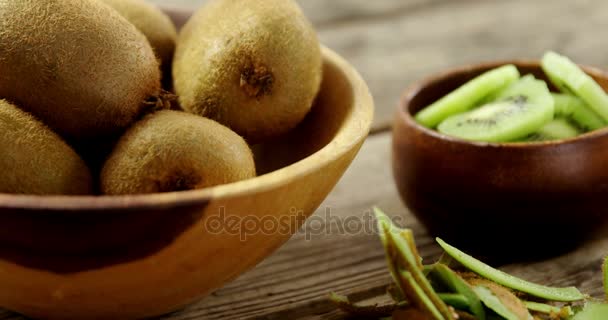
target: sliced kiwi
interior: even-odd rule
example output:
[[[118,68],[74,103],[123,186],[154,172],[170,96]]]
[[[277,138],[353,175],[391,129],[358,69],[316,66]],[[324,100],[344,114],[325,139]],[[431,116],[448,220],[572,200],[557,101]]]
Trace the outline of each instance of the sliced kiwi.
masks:
[[[552,93],[555,103],[555,114],[559,117],[566,117],[571,119],[575,122],[577,126],[586,131],[593,131],[605,127],[606,123],[599,115],[588,107],[585,102],[575,96],[568,94],[564,94]]]
[[[580,98],[605,121],[608,121],[608,96],[601,86],[590,76],[583,71],[574,63],[569,59],[554,52],[547,52],[542,59],[542,67],[554,85],[564,92],[574,94]]]
[[[545,82],[537,80],[523,80],[515,83],[504,90],[498,95],[496,100],[470,112],[453,116],[445,120],[439,125],[438,130],[442,133],[468,140],[491,142],[509,142],[523,138],[537,131],[553,119],[554,109],[554,101]]]
[[[556,118],[550,122],[545,125],[540,129],[527,138],[526,141],[544,141],[559,140],[571,138],[575,137],[583,133],[567,119],[563,118]]]
[[[512,65],[507,65],[489,71],[471,80],[460,87],[416,114],[415,118],[418,123],[430,128],[434,128],[444,120],[451,116],[467,111],[479,104],[482,100],[490,95],[503,89],[512,83],[519,79],[519,73],[516,67]]]
[[[498,97],[502,94],[504,90],[499,90],[489,95],[489,96],[483,99],[479,106],[494,102],[498,99]],[[525,84],[527,82],[531,82],[537,80],[532,74],[528,74],[526,75],[521,77],[517,82],[521,85]],[[509,87],[507,85],[507,87],[505,89]]]

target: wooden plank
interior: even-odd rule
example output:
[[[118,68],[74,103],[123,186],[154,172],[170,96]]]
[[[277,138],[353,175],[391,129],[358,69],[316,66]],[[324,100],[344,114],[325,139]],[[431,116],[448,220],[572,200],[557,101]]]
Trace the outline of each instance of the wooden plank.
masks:
[[[218,291],[212,296],[182,311],[163,318],[169,320],[206,319],[342,319],[343,315],[336,311],[326,298],[330,290],[352,295],[355,300],[365,300],[382,294],[385,286],[390,280],[385,264],[383,253],[375,232],[363,232],[354,225],[350,232],[342,232],[333,221],[337,219],[366,222],[372,206],[378,205],[415,231],[421,253],[427,261],[433,261],[441,251],[433,240],[404,207],[401,203],[393,185],[390,167],[388,163],[390,139],[388,134],[371,137],[366,143],[360,155],[333,192],[316,214],[290,242],[255,269]],[[505,266],[504,270],[531,280],[550,285],[576,285],[586,292],[599,297],[602,293],[600,265],[602,257],[608,250],[608,239],[594,239],[575,252],[543,262]],[[331,210],[331,217],[327,216],[327,210]],[[320,229],[325,232],[313,232]]]
[[[543,0],[539,1],[517,0],[506,1],[494,0],[416,0],[412,1],[392,0],[299,0],[301,5],[316,27],[323,43],[334,49],[352,63],[364,75],[375,97],[377,106],[375,129],[386,128],[389,124],[395,107],[404,88],[416,80],[448,67],[488,60],[518,58],[539,58],[544,51],[551,49],[561,51],[581,63],[594,65],[602,67],[608,65],[608,57],[604,49],[603,32],[608,25],[604,12],[608,11],[608,2],[600,0],[573,1],[565,0]],[[181,5],[194,7],[202,2],[193,0],[180,0]],[[169,3],[165,0],[154,0],[160,3]]]
[[[164,317],[165,320],[221,319],[344,319],[327,300],[327,294],[332,291],[351,295],[356,300],[376,299],[390,281],[381,247],[374,230],[365,230],[362,226],[374,224],[369,215],[372,206],[377,205],[389,212],[400,224],[414,229],[421,253],[426,261],[433,261],[440,252],[440,248],[402,204],[393,183],[390,163],[390,135],[380,134],[369,138],[359,156],[334,190],[311,219],[305,225],[286,245],[254,269],[205,299],[183,310]],[[505,266],[504,270],[531,280],[550,285],[577,285],[585,292],[601,297],[602,293],[600,266],[602,257],[608,250],[608,239],[594,239],[575,252],[543,262]],[[0,312],[0,320],[17,320],[22,318],[6,312]]]

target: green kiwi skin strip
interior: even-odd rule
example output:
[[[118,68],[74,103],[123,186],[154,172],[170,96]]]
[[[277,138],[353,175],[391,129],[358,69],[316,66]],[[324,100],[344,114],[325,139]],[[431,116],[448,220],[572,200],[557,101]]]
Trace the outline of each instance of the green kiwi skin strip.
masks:
[[[424,291],[416,281],[412,273],[408,271],[400,270],[399,274],[402,287],[410,287],[409,293],[411,289],[411,297],[408,296],[409,299],[417,300],[417,304],[420,310],[425,310],[428,315],[432,316],[434,320],[443,320],[454,319],[450,316],[451,317],[447,318],[441,313],[433,302],[426,294]]]
[[[452,293],[438,293],[438,297],[445,303],[448,305],[461,310],[468,310],[470,306],[469,300],[463,295],[462,294]]]
[[[420,124],[429,128],[434,128],[445,119],[453,115],[465,112],[471,109],[489,95],[504,88],[513,82],[519,79],[519,72],[515,66],[511,65],[507,65],[489,71],[473,79],[416,114],[414,119]]]
[[[439,299],[422,271],[422,264],[420,258],[416,251],[412,253],[413,235],[410,230],[402,229],[395,226],[387,215],[378,208],[374,208],[381,240],[387,253],[387,257],[389,268],[398,287],[402,291],[404,296],[411,300],[419,300],[417,304],[419,307],[426,308],[422,304],[427,299],[433,304],[433,308],[437,310],[442,317],[441,319],[452,320],[451,313],[446,305]],[[403,273],[400,269],[400,263],[416,281],[414,289],[411,284],[403,280]],[[413,293],[418,292],[417,288],[423,290],[425,298],[413,296]],[[432,310],[427,305],[426,309]]]
[[[416,267],[420,270],[424,271],[424,267],[422,263],[422,259],[417,249],[417,248],[412,230],[401,230],[400,235],[406,240],[412,254],[416,263]]]
[[[526,281],[522,279],[513,276],[491,267],[448,244],[440,238],[435,239],[445,251],[448,254],[465,267],[481,276],[506,287],[515,290],[540,298],[552,301],[567,302],[571,302],[583,300],[586,298],[576,287],[559,288],[555,288],[544,286]]]
[[[404,303],[388,305],[384,306],[373,305],[367,306],[361,306],[353,303],[345,296],[339,295],[333,292],[329,296],[329,300],[336,305],[339,309],[348,314],[354,316],[376,318],[386,317],[391,315],[394,311],[400,308],[404,308],[408,305]]]
[[[394,226],[391,220],[383,211],[376,207],[374,207],[375,218],[376,218],[379,235],[379,237],[384,248],[386,253],[386,257],[388,268],[399,293],[403,296],[406,296],[405,291],[401,284],[397,270],[396,263],[393,258],[393,252],[395,251],[388,242],[387,235]]]
[[[521,320],[501,302],[499,298],[493,294],[491,290],[483,286],[475,286],[473,289],[486,306],[493,311],[502,317],[507,320]]]
[[[465,281],[455,272],[445,265],[441,264],[436,264],[431,273],[433,277],[437,278],[450,290],[464,296],[468,301],[469,305],[468,310],[479,320],[486,320],[486,314],[481,301],[478,296]]]
[[[403,230],[399,233],[389,231],[387,240],[394,245],[397,251],[399,261],[403,264],[404,269],[410,272],[416,282],[427,296],[438,309],[445,319],[453,319],[452,313],[447,306],[437,295],[427,278],[426,278],[418,264],[419,257],[415,256],[407,240],[408,236],[414,238],[411,234],[411,230]]]
[[[446,319],[431,300],[422,289],[414,280],[410,272],[400,270],[397,261],[396,255],[398,250],[394,245],[390,236],[395,233],[397,228],[392,222],[388,216],[378,208],[374,208],[381,241],[386,251],[387,262],[389,269],[397,288],[401,295],[405,297],[416,307],[421,310],[424,310],[427,315],[432,315],[435,320],[451,320],[451,318]]]
[[[587,103],[587,105],[599,115],[604,121],[608,121],[608,96],[602,87],[590,76],[583,71],[569,59],[554,52],[547,52],[542,59],[541,65],[544,71],[555,85],[562,90],[568,93],[573,93]]]
[[[586,105],[584,101],[577,97],[569,94],[557,93],[552,93],[555,103],[555,112],[556,116],[567,117],[571,119],[580,127],[588,131],[598,130],[607,126],[606,122],[596,113]]]
[[[394,253],[396,250],[388,240],[387,235],[391,232],[393,228],[398,228],[393,223],[393,222],[379,207],[374,207],[374,213],[376,217],[376,221],[378,228],[378,234],[383,247],[386,254],[386,263],[394,283],[396,287],[395,289],[399,294],[400,296],[407,297],[406,288],[403,288],[401,285],[400,277],[397,270],[397,261],[395,261]]]
[[[542,303],[527,301],[523,301],[524,305],[528,308],[528,310],[536,312],[550,315],[554,315],[562,319],[566,319],[574,315],[571,307],[567,306],[562,308]]]
[[[579,312],[571,319],[574,320],[601,320],[608,319],[608,304],[588,303],[583,309],[583,310]]]
[[[423,272],[427,277],[429,273],[433,271],[434,267],[439,264],[443,264],[447,267],[449,267],[453,261],[453,258],[448,255],[444,252],[445,253],[442,253],[438,260],[434,263],[430,265],[424,265],[423,268]]]

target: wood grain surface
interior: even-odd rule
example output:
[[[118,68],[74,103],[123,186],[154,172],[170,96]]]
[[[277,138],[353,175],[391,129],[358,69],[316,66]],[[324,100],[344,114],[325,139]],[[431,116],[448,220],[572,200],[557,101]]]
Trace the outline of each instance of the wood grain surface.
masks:
[[[207,298],[181,311],[162,317],[167,320],[222,319],[344,319],[326,299],[330,290],[349,295],[356,301],[376,301],[390,280],[380,245],[375,234],[361,229],[372,206],[377,205],[401,220],[402,224],[414,229],[421,253],[430,262],[441,252],[432,239],[401,203],[393,183],[390,165],[390,135],[387,131],[396,103],[403,89],[415,80],[448,67],[485,60],[505,58],[538,58],[547,49],[560,51],[580,63],[604,67],[608,65],[608,42],[603,35],[608,23],[608,2],[600,0],[560,1],[545,0],[531,1],[525,0],[497,1],[483,0],[299,0],[302,6],[319,31],[321,40],[355,65],[367,81],[375,97],[377,107],[376,134],[369,138],[351,168],[314,216],[292,240],[256,268]],[[600,297],[602,293],[600,266],[602,257],[608,253],[608,240],[597,237],[575,251],[549,260],[503,266],[502,270],[548,285],[575,285],[585,292]],[[159,4],[185,8],[197,7],[203,1],[187,0],[153,0]],[[9,312],[0,311],[0,320],[15,320],[24,318]],[[351,230],[343,230],[336,221],[350,221]]]
[[[440,248],[402,204],[392,181],[392,174],[387,161],[390,155],[390,134],[382,133],[369,138],[358,157],[333,192],[300,231],[283,247],[261,264],[214,294],[185,309],[162,318],[168,320],[227,319],[344,319],[344,315],[335,309],[327,299],[327,294],[332,291],[349,295],[355,301],[382,301],[381,296],[390,279],[384,260],[383,252],[374,230],[365,230],[371,207],[377,205],[388,212],[402,225],[413,228],[420,251],[426,262],[435,260],[440,252]],[[608,253],[608,239],[596,238],[575,251],[549,260],[503,266],[503,270],[530,280],[549,285],[563,286],[575,285],[585,292],[600,298],[603,293],[600,268],[602,257]],[[24,318],[8,312],[0,312],[0,320],[20,320]]]
[[[327,300],[327,294],[332,291],[349,295],[355,300],[366,300],[382,295],[390,279],[384,260],[384,254],[375,232],[365,232],[361,227],[369,213],[372,206],[377,205],[388,212],[402,225],[413,228],[421,254],[427,262],[433,262],[441,251],[434,241],[402,205],[392,182],[392,173],[385,160],[389,158],[390,138],[389,134],[380,134],[369,138],[359,156],[332,194],[298,234],[291,241],[258,267],[199,303],[165,318],[169,320],[204,319],[343,319],[344,315],[337,311]],[[608,239],[594,239],[574,252],[545,261],[503,266],[503,270],[530,280],[549,285],[563,286],[575,285],[585,292],[600,297],[603,291],[601,277],[601,260],[608,252]],[[336,219],[347,225],[342,231]],[[329,210],[332,218],[326,218]],[[348,224],[348,220],[360,222]]]

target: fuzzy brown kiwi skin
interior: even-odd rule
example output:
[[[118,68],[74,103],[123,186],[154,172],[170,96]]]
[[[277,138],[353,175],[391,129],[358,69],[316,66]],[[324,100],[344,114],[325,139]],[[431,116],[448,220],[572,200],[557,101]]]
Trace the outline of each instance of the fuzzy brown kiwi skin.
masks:
[[[0,96],[13,101],[48,125],[65,138],[83,140],[112,134],[129,126],[147,105],[142,102],[158,97],[160,92],[160,68],[153,50],[143,34],[117,12],[106,5],[95,0],[64,0],[60,1],[15,0],[0,2]]]
[[[93,194],[93,185],[91,173],[84,162],[71,147],[66,144],[60,137],[31,115],[5,100],[0,100],[0,154],[0,193],[43,195],[80,195]]]
[[[147,116],[130,128],[120,140],[102,169],[101,180],[101,189],[104,194],[113,195],[144,194],[181,191],[205,188],[255,177],[255,165],[250,148],[242,138],[229,129],[212,120],[180,111],[163,110]]]
[[[175,49],[177,37],[177,30],[171,19],[161,10],[158,7],[143,0],[101,0],[105,3],[117,11],[146,36],[157,56],[161,61],[161,65],[163,72],[163,81],[166,89],[171,87],[171,66]]]
[[[180,33],[173,65],[173,74],[175,89],[184,110],[214,119],[231,128],[252,143],[262,142],[284,134],[295,127],[309,112],[320,87],[322,75],[322,61],[320,45],[314,29],[295,2],[291,0],[234,0],[230,1],[214,0],[203,7],[189,20]]]

